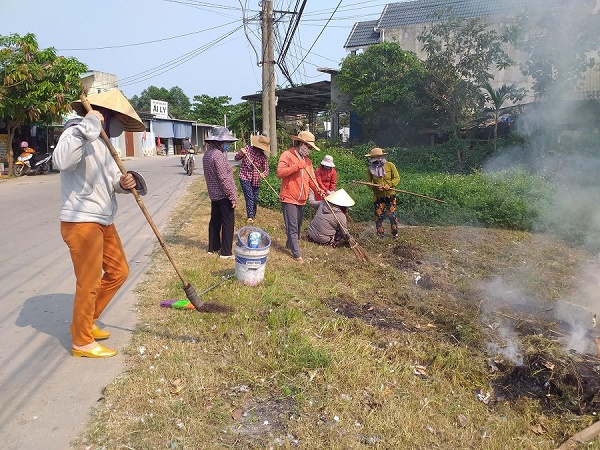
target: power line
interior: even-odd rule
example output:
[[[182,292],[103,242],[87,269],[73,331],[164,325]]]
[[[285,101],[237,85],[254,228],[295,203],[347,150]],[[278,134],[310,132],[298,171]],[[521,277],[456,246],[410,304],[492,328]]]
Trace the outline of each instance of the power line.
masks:
[[[303,62],[318,67],[312,63],[306,61],[308,56],[327,27],[334,27],[331,22],[342,20],[339,15],[334,18],[335,13],[343,12],[360,11],[373,6],[378,6],[379,0],[348,4],[341,7],[341,0],[333,11],[329,8],[308,13],[303,11],[307,1],[292,0],[288,3],[290,8],[295,1],[294,11],[283,41],[279,33],[277,42],[280,52],[277,62],[281,71],[293,86],[293,76],[301,69]],[[255,11],[248,8],[248,0],[239,0],[240,6],[229,6],[194,0],[162,0],[171,3],[177,3],[190,7],[215,12],[221,11],[221,15],[226,16],[228,11],[238,11],[242,13],[242,25],[199,48],[147,70],[122,79],[120,83],[124,86],[134,84],[155,77],[175,68],[213,47],[220,44],[234,33],[243,28],[248,42],[258,60],[257,51],[253,43],[253,39],[261,40],[248,24],[259,16],[246,17]],[[60,49],[62,51],[94,51],[133,47],[153,44],[195,35],[239,22],[239,17],[235,21],[231,21],[224,24],[200,30],[169,37],[136,43],[100,47]],[[304,50],[299,41],[299,27],[301,17],[303,25],[310,26],[321,21],[318,16],[328,13],[332,11],[327,21],[323,26],[319,34],[303,58],[299,59]],[[290,73],[286,66],[286,58],[292,48],[295,69]],[[465,0],[455,0],[455,4]],[[327,59],[326,57],[313,53],[315,55]],[[302,76],[307,77],[306,71]],[[364,15],[359,17],[364,19]]]
[[[340,0],[336,8],[335,8],[326,24],[324,25],[321,31],[307,52],[302,60],[298,65],[294,71],[293,70],[292,74],[295,73],[311,51],[314,46],[319,39],[322,34],[335,14],[338,8],[341,4],[343,0]]]
[[[184,5],[193,7],[197,9],[208,10],[218,9],[225,10],[236,11],[240,11],[240,8],[232,6],[229,6],[212,3],[193,0],[163,0],[164,2],[171,3],[176,3]]]
[[[121,79],[118,83],[120,87],[132,85],[155,77],[172,70],[180,68],[180,65],[194,58],[204,52],[218,45],[224,44],[226,39],[242,28],[242,26],[238,26],[232,30],[204,45],[185,54],[147,70]],[[117,87],[112,83],[101,86],[103,87]]]
[[[113,46],[94,47],[86,48],[71,48],[57,49],[57,51],[85,51],[100,50],[122,48],[132,47],[137,46],[144,45],[176,39],[209,31],[229,25],[234,24],[238,20],[231,22],[219,25],[209,28],[171,37],[148,41],[130,44],[117,45]]]

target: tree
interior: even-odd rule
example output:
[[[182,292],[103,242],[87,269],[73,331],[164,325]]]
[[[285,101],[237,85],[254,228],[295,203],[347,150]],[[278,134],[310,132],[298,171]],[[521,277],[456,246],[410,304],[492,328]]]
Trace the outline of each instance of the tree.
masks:
[[[142,111],[150,111],[151,107],[151,100],[157,100],[164,101],[169,103],[169,115],[177,119],[192,120],[191,104],[190,100],[185,94],[182,89],[176,86],[168,90],[165,88],[159,88],[155,86],[150,86],[141,92],[140,96],[135,95],[129,100],[135,110]]]
[[[597,78],[598,60],[600,45],[600,14],[592,14],[593,5],[588,2],[574,2],[563,2],[561,6],[531,11],[520,16],[515,26],[510,29],[510,39],[516,48],[525,52],[525,56],[521,65],[522,74],[532,77],[536,103],[527,107],[524,116],[524,125],[529,133],[536,133],[535,148],[541,156],[558,148],[559,138],[563,125],[587,114],[594,115],[598,107],[597,99],[584,101],[578,92],[583,84],[580,84],[585,77]]]
[[[226,116],[230,113],[231,107],[229,103],[232,97],[226,96],[211,97],[205,94],[201,94],[193,97],[192,115],[193,119],[200,122],[216,125],[224,125]]]
[[[63,115],[71,110],[70,103],[78,98],[83,91],[80,75],[87,71],[87,66],[74,58],[58,57],[54,48],[40,49],[35,34],[28,33],[22,36],[15,34],[0,37],[0,117],[7,125],[8,136],[7,153],[8,171],[12,171],[13,160],[12,143],[16,130],[25,123],[40,121],[48,123],[61,121]]]
[[[584,9],[560,8],[548,8],[520,16],[516,24],[509,31],[509,37],[514,46],[528,54],[521,66],[522,74],[531,76],[534,81],[533,90],[539,100],[551,97],[570,97],[585,71],[596,65],[596,58],[599,54],[600,38],[598,31],[600,16]]]
[[[514,83],[509,86],[505,84],[495,91],[489,82],[485,82],[482,87],[484,90],[484,96],[488,105],[489,105],[485,110],[490,114],[494,121],[494,151],[496,151],[497,147],[498,122],[500,117],[500,112],[504,104],[508,101],[520,101],[524,96],[524,91],[518,88]]]
[[[340,90],[348,94],[352,111],[361,117],[364,132],[380,138],[381,145],[385,145],[381,138],[386,132],[392,133],[396,141],[392,145],[418,130],[422,119],[422,92],[424,72],[422,64],[414,53],[405,51],[397,43],[386,42],[368,47],[363,53],[347,56],[343,61],[337,79]]]
[[[253,115],[252,104],[248,102],[242,102],[231,106],[230,105],[227,122],[229,129],[235,132],[240,139],[248,139],[250,135],[254,132],[254,121],[260,129],[262,122],[262,107],[260,103],[255,105],[254,118]]]
[[[502,47],[505,38],[494,30],[479,22],[479,19],[460,19],[450,8],[436,11],[431,17],[432,23],[417,39],[422,43],[426,58],[424,63],[428,78],[426,88],[432,102],[432,109],[437,110],[444,114],[439,125],[443,130],[455,134],[469,123],[476,112],[483,110],[484,98],[479,87],[493,78],[489,68],[494,66],[498,69],[503,69],[515,64]]]

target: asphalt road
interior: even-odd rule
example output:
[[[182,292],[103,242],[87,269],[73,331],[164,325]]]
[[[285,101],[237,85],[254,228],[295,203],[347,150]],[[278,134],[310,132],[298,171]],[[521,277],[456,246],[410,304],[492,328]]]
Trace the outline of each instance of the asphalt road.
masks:
[[[100,397],[103,387],[125,370],[122,353],[108,359],[72,358],[69,330],[75,281],[68,250],[60,235],[59,223],[60,195],[60,176],[57,172],[45,175],[27,176],[0,182],[0,316],[0,448],[25,450],[54,449],[68,449],[72,440],[83,431],[91,408]],[[133,289],[141,280],[151,261],[150,256],[158,241],[132,195],[118,195],[119,209],[115,221],[130,263],[130,277],[103,314],[100,323],[113,333],[107,345],[120,350],[128,343],[137,319],[134,307],[136,299]],[[158,229],[162,231],[171,212],[192,181],[202,174],[200,157],[196,157],[198,169],[191,177],[185,175],[178,156],[125,159],[124,167],[141,173],[147,181],[148,193],[142,200]]]

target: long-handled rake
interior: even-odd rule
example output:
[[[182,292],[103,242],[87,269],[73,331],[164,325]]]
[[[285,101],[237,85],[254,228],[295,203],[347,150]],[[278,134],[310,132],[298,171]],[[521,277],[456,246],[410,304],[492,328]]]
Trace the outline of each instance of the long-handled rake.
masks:
[[[365,251],[351,235],[348,229],[344,227],[336,215],[327,199],[324,196],[323,199],[330,210],[333,216],[336,220],[339,226],[341,231],[347,236],[349,244],[358,260],[368,262],[369,258]],[[319,186],[312,175],[305,166],[304,169],[307,174],[315,186]]]
[[[397,192],[415,196],[438,202],[441,203],[447,203],[447,202],[439,199],[408,191],[388,187],[387,190],[391,190]],[[352,180],[352,183],[366,185],[366,186],[375,187],[379,187],[381,186],[374,183],[366,182],[364,181]]]
[[[187,297],[194,306],[198,312],[227,312],[232,311],[230,307],[225,306],[215,303],[203,302],[191,284],[187,282],[178,266],[168,250],[166,244],[143,203],[137,189],[133,188],[131,190],[137,203],[148,222],[166,255],[174,268],[182,284]],[[122,174],[127,173],[119,157],[106,132],[102,128],[101,133],[102,139],[108,147],[111,154]],[[88,113],[92,108],[86,95],[82,93],[80,100]]]

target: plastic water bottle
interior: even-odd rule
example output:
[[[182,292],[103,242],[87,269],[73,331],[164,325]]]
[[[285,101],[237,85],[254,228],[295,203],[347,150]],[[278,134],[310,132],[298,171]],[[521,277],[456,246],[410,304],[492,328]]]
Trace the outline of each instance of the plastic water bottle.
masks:
[[[258,248],[260,244],[261,239],[261,235],[258,231],[254,231],[249,234],[248,239],[248,246],[251,248]]]

